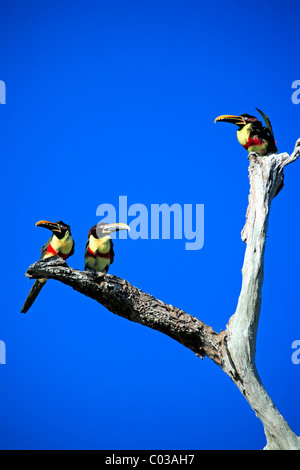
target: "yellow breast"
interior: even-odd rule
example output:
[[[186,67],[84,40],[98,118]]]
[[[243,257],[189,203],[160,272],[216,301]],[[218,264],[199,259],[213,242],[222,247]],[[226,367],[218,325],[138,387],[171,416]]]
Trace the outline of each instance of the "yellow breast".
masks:
[[[89,239],[89,246],[91,250],[95,253],[98,251],[98,252],[103,253],[107,253],[110,249],[110,237],[108,236],[102,237],[104,238],[96,239],[92,234]]]
[[[68,253],[71,251],[73,243],[73,240],[68,230],[65,235],[62,239],[58,239],[55,235],[53,238],[51,244],[54,249],[63,253]]]
[[[57,238],[54,234],[51,240],[51,245],[53,249],[57,252],[60,252],[65,254],[69,254],[72,248],[73,244],[73,240],[71,236],[69,231],[68,230],[62,239]],[[45,259],[54,255],[51,253],[47,254],[45,255]]]
[[[243,129],[237,131],[237,138],[240,144],[244,146],[245,145],[247,144],[250,134],[251,127],[251,123],[247,124],[242,128]]]

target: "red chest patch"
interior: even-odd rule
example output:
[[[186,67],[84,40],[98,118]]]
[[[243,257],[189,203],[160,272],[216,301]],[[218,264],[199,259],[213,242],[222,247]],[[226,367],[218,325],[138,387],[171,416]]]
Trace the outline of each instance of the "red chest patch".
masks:
[[[96,256],[94,252],[88,247],[87,257],[94,258],[96,258]]]
[[[110,255],[110,251],[106,253],[103,253],[97,252],[96,256],[102,258],[104,258],[110,260],[111,256]]]
[[[244,145],[243,146],[247,151],[249,147],[254,146],[262,146],[264,143],[264,141],[259,139],[260,138],[251,138],[251,136],[248,140],[248,142]]]
[[[46,254],[58,255],[57,251],[53,248],[51,244],[49,243]]]
[[[54,249],[50,243],[49,243],[46,254],[52,254],[54,256],[58,256],[63,259],[66,260],[68,258],[68,254],[62,253],[63,252],[58,252]]]
[[[88,250],[87,256],[92,258],[101,257],[99,258],[104,258],[110,260],[111,256],[110,255],[110,251],[106,252],[108,253],[102,253],[100,252],[94,253],[89,247]]]

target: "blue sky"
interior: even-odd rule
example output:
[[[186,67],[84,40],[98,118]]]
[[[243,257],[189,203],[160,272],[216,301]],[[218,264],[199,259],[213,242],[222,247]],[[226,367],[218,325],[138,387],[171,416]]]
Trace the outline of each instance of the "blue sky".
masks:
[[[19,312],[32,284],[24,277],[27,267],[37,259],[49,233],[34,226],[39,219],[63,220],[71,225],[77,247],[69,265],[83,270],[84,245],[89,228],[100,220],[95,211],[102,202],[118,206],[119,195],[127,195],[128,205],[139,203],[150,209],[151,204],[205,204],[205,240],[202,250],[186,251],[184,240],[115,240],[115,260],[110,272],[164,301],[195,315],[218,331],[224,329],[237,304],[245,245],[239,236],[245,220],[249,189],[247,152],[237,143],[234,126],[213,123],[219,114],[255,113],[255,106],[269,114],[280,151],[292,152],[299,133],[300,105],[292,104],[292,82],[300,78],[297,50],[300,42],[295,25],[300,8],[295,2],[221,2],[205,3],[193,1],[99,1],[79,2],[7,2],[1,5],[0,33],[1,49],[1,78],[6,84],[6,105],[1,106],[2,210],[2,306],[0,314],[0,339],[6,343],[6,365],[1,365],[0,444],[1,449],[259,449],[266,445],[262,425],[231,380],[208,359],[202,361],[190,351],[164,335],[113,315],[100,305],[59,283],[50,280],[26,316]],[[299,286],[299,161],[285,169],[285,188],[272,204],[266,250],[262,306],[257,345],[257,366],[262,379],[275,404],[296,433],[300,434],[299,390],[300,365],[292,364],[292,341],[300,339]]]

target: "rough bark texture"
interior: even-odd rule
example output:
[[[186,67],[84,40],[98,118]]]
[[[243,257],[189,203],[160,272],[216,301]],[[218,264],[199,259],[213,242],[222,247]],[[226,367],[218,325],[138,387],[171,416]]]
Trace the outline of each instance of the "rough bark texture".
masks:
[[[285,153],[263,157],[253,154],[249,155],[250,164],[249,168],[250,190],[246,221],[241,237],[247,244],[242,273],[243,277],[241,290],[236,311],[230,319],[225,331],[217,333],[209,326],[178,308],[168,305],[133,286],[126,281],[115,276],[101,273],[97,275],[72,269],[62,259],[52,259],[47,262],[39,261],[30,266],[26,275],[34,279],[40,278],[55,279],[64,283],[81,293],[96,300],[113,313],[166,334],[193,351],[197,355],[202,358],[206,356],[213,360],[233,380],[263,424],[267,441],[266,449],[300,449],[300,438],[296,436],[275,406],[265,389],[259,377],[255,364],[256,337],[260,313],[265,243],[268,224],[269,213],[272,200],[283,187],[283,170],[286,165],[296,160],[300,154],[300,138],[296,144],[294,152],[290,155]]]
[[[284,419],[280,414],[264,388],[258,375],[255,364],[256,338],[261,306],[261,294],[263,279],[264,253],[271,201],[283,187],[283,170],[286,165],[296,160],[300,153],[300,140],[298,140],[292,156],[286,154],[272,155],[268,157],[260,157],[255,154],[250,155],[249,177],[250,181],[250,192],[246,223],[242,232],[242,238],[247,244],[242,273],[243,278],[241,291],[236,311],[231,318],[227,327],[227,336],[226,341],[228,354],[224,356],[225,360],[224,369],[228,374],[233,376],[234,381],[245,397],[258,417],[262,421],[267,439],[267,449],[300,449],[300,439],[293,433]]]
[[[125,280],[109,274],[99,273],[95,275],[89,272],[84,272],[70,268],[63,259],[50,259],[50,261],[39,261],[30,266],[26,274],[29,278],[40,278],[55,279],[64,283],[81,293],[99,302],[110,311],[131,321],[144,325],[168,335],[190,349],[197,355],[202,358],[206,355],[216,363],[221,365],[220,340],[220,335],[200,320],[171,305],[170,306],[133,286]]]

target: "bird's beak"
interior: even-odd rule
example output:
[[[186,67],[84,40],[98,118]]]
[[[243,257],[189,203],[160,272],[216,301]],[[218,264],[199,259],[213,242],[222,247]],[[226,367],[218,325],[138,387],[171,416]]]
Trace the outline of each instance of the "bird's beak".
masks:
[[[43,227],[55,232],[61,232],[61,230],[58,224],[53,222],[42,220],[40,222],[39,220],[36,224],[37,227]]]
[[[214,122],[226,122],[234,124],[239,126],[240,125],[245,125],[246,123],[246,122],[242,116],[228,115],[222,115],[218,117],[217,117]]]
[[[130,231],[130,227],[127,225],[123,223],[114,223],[110,224],[107,224],[102,230],[102,232],[109,234],[114,232],[122,230],[126,230]]]

